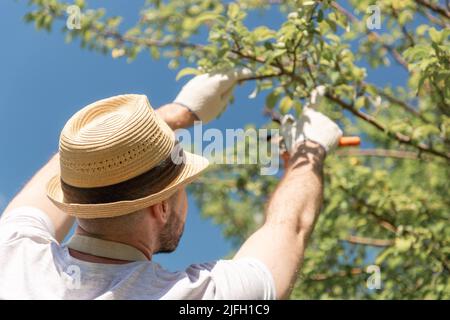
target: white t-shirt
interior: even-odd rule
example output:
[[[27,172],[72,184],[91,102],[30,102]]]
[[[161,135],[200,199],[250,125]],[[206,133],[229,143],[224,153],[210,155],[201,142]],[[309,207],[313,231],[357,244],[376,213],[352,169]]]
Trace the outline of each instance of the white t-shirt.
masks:
[[[185,271],[171,272],[164,270],[156,263],[149,261],[139,261],[121,265],[93,263],[79,260],[71,257],[66,246],[59,244],[55,239],[54,227],[46,214],[38,209],[31,207],[21,207],[8,212],[0,219],[0,299],[276,299],[275,290],[272,275],[263,263],[255,259],[248,258],[236,260],[221,260],[203,264],[190,265]]]

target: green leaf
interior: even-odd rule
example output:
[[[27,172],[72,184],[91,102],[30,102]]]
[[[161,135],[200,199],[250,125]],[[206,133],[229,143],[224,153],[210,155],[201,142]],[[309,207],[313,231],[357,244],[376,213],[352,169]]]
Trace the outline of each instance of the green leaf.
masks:
[[[361,108],[366,106],[368,102],[367,98],[364,96],[360,96],[362,97],[358,97],[355,102],[355,108],[357,109],[361,109]]]
[[[395,246],[397,249],[397,250],[401,252],[405,252],[409,250],[410,249],[413,242],[413,239],[411,238],[396,238],[395,241]]]
[[[299,100],[295,99],[293,102],[293,107],[298,118],[299,116],[300,118],[300,116],[302,112],[302,104]]]
[[[270,109],[273,109],[279,100],[281,95],[281,91],[276,89],[274,90],[266,96],[266,107]]]
[[[292,99],[288,96],[285,96],[281,99],[279,109],[280,107],[280,111],[282,114],[286,114],[293,106],[293,102]]]
[[[319,23],[323,21],[324,17],[323,9],[322,11],[321,8],[318,12],[317,20]]]
[[[153,59],[158,60],[160,57],[160,51],[158,47],[154,46],[152,46],[149,50],[151,55]]]
[[[420,25],[420,26],[416,28],[416,31],[417,35],[422,36],[429,30],[430,26],[425,24],[424,24]]]
[[[276,49],[272,51],[271,51],[268,57],[265,62],[266,65],[271,63],[272,61],[281,56],[286,54],[287,53],[287,49]]]
[[[430,52],[430,48],[427,46],[421,45],[417,45],[414,47],[408,48],[403,54],[406,59],[411,62],[428,57]]]
[[[272,30],[265,26],[261,26],[259,27],[258,27],[253,30],[253,34],[258,42],[261,41],[265,41],[272,38],[275,38],[276,32],[273,30]]]
[[[413,15],[411,11],[409,10],[405,10],[400,13],[398,19],[398,23],[403,26],[404,25],[409,22],[413,19]]]
[[[230,3],[228,7],[227,15],[232,19],[236,19],[238,18],[240,9],[238,4],[234,3]]]
[[[219,17],[220,16],[218,13],[214,12],[205,12],[203,13],[193,20],[191,27],[192,29],[196,29],[202,24],[208,21],[213,21]]]
[[[327,38],[336,43],[340,43],[341,41],[341,39],[339,38],[340,37],[334,34],[327,34],[326,37]]]
[[[424,138],[430,135],[439,135],[440,131],[439,128],[433,125],[424,125],[416,128],[415,129],[412,136],[413,139],[419,139]]]
[[[136,26],[137,27],[134,27],[130,29],[126,32],[124,36],[127,37],[131,37],[138,36],[140,33],[140,28]]]
[[[434,28],[430,28],[429,30],[429,34],[432,41],[436,43],[441,43],[442,41],[442,32],[438,31]]]
[[[373,85],[368,84],[365,88],[366,92],[373,96],[376,96],[378,93],[376,87]]]
[[[83,9],[85,6],[86,5],[85,0],[75,0],[74,4],[76,5],[81,9]]]
[[[338,31],[337,30],[337,25],[335,20],[329,16],[332,16],[330,15],[329,14],[328,18],[325,19],[326,22],[332,30],[334,32]]]
[[[200,74],[200,71],[194,68],[188,67],[186,67],[179,71],[176,77],[176,81],[177,81],[181,78],[188,75],[196,75]]]

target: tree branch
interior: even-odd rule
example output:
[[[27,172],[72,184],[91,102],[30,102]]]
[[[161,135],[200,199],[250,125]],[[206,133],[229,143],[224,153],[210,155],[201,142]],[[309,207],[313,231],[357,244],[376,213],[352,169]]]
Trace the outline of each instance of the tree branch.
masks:
[[[370,238],[351,235],[341,240],[354,244],[364,245],[380,247],[385,247],[394,245],[395,241],[396,240],[386,239],[376,239]]]
[[[416,0],[416,4],[417,3],[420,5],[429,9],[435,13],[440,15],[445,18],[450,19],[450,10],[448,10],[445,8],[437,4],[431,2],[427,0]]]
[[[442,27],[449,27],[450,25],[449,23],[447,23],[441,19],[434,16],[427,10],[425,9],[421,10],[418,10],[419,13],[426,18],[431,22]]]
[[[397,62],[407,70],[409,71],[408,68],[408,64],[403,58],[399,52],[392,46],[385,44],[377,33],[369,30],[367,30],[366,33],[367,35],[371,36],[380,43],[382,47],[386,49]],[[343,14],[353,23],[355,23],[359,21],[356,17],[341,6],[335,1],[333,1],[330,5]]]
[[[401,159],[424,160],[420,155],[415,152],[399,150],[379,149],[341,149],[334,152],[337,156],[345,156],[343,157],[352,156],[357,156],[378,157],[394,158]]]
[[[260,75],[250,76],[238,82],[240,82],[255,80],[261,80],[269,78],[279,77],[282,74],[280,73],[275,73],[277,74]]]
[[[340,189],[351,198],[355,200],[359,208],[363,207],[367,209],[367,214],[373,217],[377,221],[380,226],[389,231],[396,234],[397,232],[397,228],[394,222],[390,219],[386,217],[384,217],[376,213],[376,211],[372,206],[368,204],[363,200],[356,197],[347,189],[342,186],[339,186],[339,190]]]
[[[343,108],[349,111],[357,117],[369,123],[379,130],[392,137],[399,142],[414,147],[423,152],[432,154],[450,161],[450,154],[445,153],[434,149],[423,143],[414,142],[410,137],[398,132],[391,132],[373,117],[356,109],[352,103],[348,103],[342,100],[338,97],[329,92],[324,95],[332,101],[338,104]],[[271,65],[276,68],[280,71],[279,75],[285,75],[302,84],[305,84],[305,80],[294,73],[287,70],[279,62]],[[261,58],[246,54],[234,48],[232,52],[242,58],[248,59],[259,63],[264,64],[265,61]],[[414,109],[403,102],[399,101],[399,100],[384,93],[380,89],[380,94],[390,99],[412,113],[415,113]]]
[[[431,124],[430,123],[430,121],[425,118],[419,111],[405,102],[387,93],[383,90],[377,87],[375,87],[378,94],[382,97],[383,97],[392,103],[393,103],[399,106],[404,110],[409,113],[419,118],[425,123]],[[365,82],[363,85],[367,85]]]
[[[123,35],[117,32],[109,30],[100,30],[97,28],[93,27],[92,30],[105,37],[110,37],[123,42],[128,42],[137,45],[143,45],[149,47],[155,46],[156,47],[172,47],[189,48],[201,50],[205,47],[203,45],[190,43],[176,40],[167,41],[163,41],[155,39],[142,38],[133,36],[129,36]]]
[[[352,268],[349,270],[344,270],[340,271],[330,274],[322,273],[310,275],[305,278],[305,280],[316,281],[323,281],[338,277],[340,278],[344,277],[360,275],[365,273],[364,269],[360,268]]]
[[[402,25],[401,28],[402,32],[404,35],[409,41],[410,42],[410,46],[415,46],[415,41],[413,37],[407,29],[405,25]],[[399,16],[397,10],[395,9],[393,5],[391,5],[391,8],[393,15],[398,22]]]
[[[376,128],[381,131],[392,137],[401,143],[412,146],[423,152],[429,153],[447,160],[450,161],[450,154],[436,150],[423,143],[419,143],[415,142],[409,137],[401,133],[395,132],[390,132],[385,126],[380,123],[373,117],[356,109],[353,104],[347,103],[331,93],[327,92],[325,96],[332,101],[338,104],[343,108],[349,111],[357,117],[369,123]]]
[[[170,47],[189,48],[201,50],[205,47],[203,45],[190,43],[178,40],[163,41],[156,39],[141,38],[139,37],[122,35],[122,34],[116,31],[108,30],[109,29],[102,30],[92,24],[88,29],[104,37],[110,37],[122,42],[126,42],[131,43],[137,45],[144,45],[148,47]],[[55,19],[64,20],[66,19],[65,15],[60,13],[56,12],[47,6],[43,6],[43,8],[49,16],[51,16]]]

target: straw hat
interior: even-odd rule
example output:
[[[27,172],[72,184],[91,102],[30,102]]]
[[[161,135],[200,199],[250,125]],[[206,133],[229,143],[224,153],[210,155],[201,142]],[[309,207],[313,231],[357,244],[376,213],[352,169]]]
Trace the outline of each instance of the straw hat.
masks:
[[[205,158],[184,151],[177,145],[174,133],[169,127],[154,111],[145,95],[130,94],[111,97],[95,102],[83,108],[70,118],[61,132],[59,147],[61,173],[50,180],[47,185],[47,196],[57,207],[71,215],[82,218],[96,218],[120,216],[145,208],[170,197],[182,185],[189,183],[209,165]],[[97,199],[95,203],[71,203],[69,194],[73,192],[90,195]],[[128,187],[136,189],[135,198],[130,199]],[[121,191],[127,191],[128,198],[121,195]]]

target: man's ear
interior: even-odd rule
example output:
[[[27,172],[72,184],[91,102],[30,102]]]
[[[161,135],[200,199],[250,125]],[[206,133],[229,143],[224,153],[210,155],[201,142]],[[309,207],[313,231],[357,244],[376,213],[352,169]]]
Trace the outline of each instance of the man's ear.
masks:
[[[169,205],[168,201],[164,200],[163,201],[154,205],[150,207],[149,206],[149,211],[153,218],[159,223],[163,225],[166,224],[167,221],[169,217]]]

